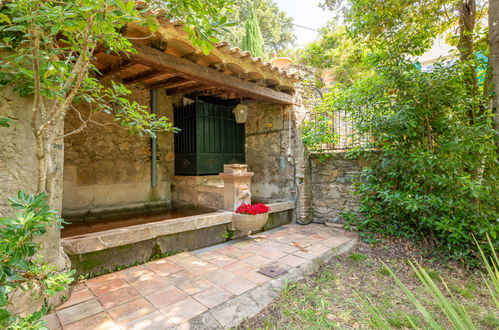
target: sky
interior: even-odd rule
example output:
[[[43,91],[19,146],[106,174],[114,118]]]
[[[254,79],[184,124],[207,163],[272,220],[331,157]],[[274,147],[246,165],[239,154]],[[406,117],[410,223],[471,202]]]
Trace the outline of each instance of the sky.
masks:
[[[290,17],[294,18],[294,24],[300,25],[317,30],[325,25],[330,20],[333,18],[333,13],[326,11],[324,11],[318,7],[320,0],[274,0],[278,5],[281,10],[286,12]],[[297,45],[303,45],[315,41],[318,34],[317,32],[312,31],[295,26],[295,34],[297,37]]]

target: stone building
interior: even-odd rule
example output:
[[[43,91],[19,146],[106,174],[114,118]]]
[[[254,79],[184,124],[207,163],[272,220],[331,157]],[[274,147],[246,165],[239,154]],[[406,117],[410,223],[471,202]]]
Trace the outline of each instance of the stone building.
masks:
[[[137,53],[122,57],[102,51],[95,53],[94,65],[101,71],[100,79],[105,83],[122,82],[132,91],[130,99],[149,107],[151,112],[167,117],[183,130],[177,133],[158,133],[156,138],[140,137],[114,125],[114,117],[103,113],[94,114],[84,130],[60,140],[54,147],[61,176],[56,185],[56,192],[63,217],[71,223],[61,231],[53,227],[44,239],[44,253],[49,261],[63,268],[68,255],[72,266],[80,273],[97,272],[145,260],[153,255],[197,248],[210,245],[241,234],[230,232],[232,204],[227,200],[232,184],[219,175],[227,164],[247,164],[247,171],[253,174],[250,187],[252,202],[264,202],[272,207],[267,229],[292,221],[307,222],[310,217],[304,203],[298,202],[300,191],[304,189],[305,153],[296,127],[304,111],[298,86],[300,78],[224,43],[220,43],[207,55],[193,47],[181,25],[163,22],[153,38],[141,38],[151,33],[144,27],[131,23],[126,32],[133,40]],[[1,129],[0,150],[0,215],[10,213],[7,197],[15,195],[18,190],[34,192],[36,171],[35,143],[29,126],[28,111],[33,101],[28,97],[19,97],[14,91],[4,88],[0,94],[0,115],[15,119],[15,125]],[[70,133],[82,125],[81,118],[89,118],[91,105],[77,105],[65,118],[64,133]],[[240,104],[244,105],[247,115],[245,123],[236,123],[232,110]]]

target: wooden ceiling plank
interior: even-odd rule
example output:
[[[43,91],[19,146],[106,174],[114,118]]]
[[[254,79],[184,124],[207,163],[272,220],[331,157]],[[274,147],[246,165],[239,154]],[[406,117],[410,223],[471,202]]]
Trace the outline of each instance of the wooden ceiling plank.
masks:
[[[249,82],[243,81],[235,77],[221,73],[211,68],[198,65],[185,59],[164,53],[156,49],[138,44],[134,45],[135,49],[137,50],[137,54],[129,54],[132,59],[155,69],[175,72],[179,76],[204,83],[208,85],[247,95],[253,98],[280,104],[293,104],[293,98],[291,95],[276,91],[266,87],[259,86]]]

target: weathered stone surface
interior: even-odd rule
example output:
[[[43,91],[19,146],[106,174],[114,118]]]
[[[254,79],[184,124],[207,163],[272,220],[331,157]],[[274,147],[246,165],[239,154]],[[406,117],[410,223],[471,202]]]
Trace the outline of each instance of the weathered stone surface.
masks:
[[[67,137],[64,142],[64,186],[63,213],[74,215],[79,213],[83,214],[88,211],[101,212],[107,208],[134,205],[138,207],[148,203],[161,201],[166,205],[171,205],[171,177],[173,173],[173,133],[159,132],[157,138],[158,156],[158,182],[157,187],[151,187],[151,140],[148,136],[141,137],[113,124],[115,120],[113,116],[97,112],[92,119],[98,123],[105,124],[105,126],[89,123],[87,128],[81,132]],[[173,104],[178,99],[174,97],[169,97],[162,93],[158,93],[158,115],[173,119]],[[144,106],[150,106],[150,90],[140,85],[127,86],[132,92],[130,99]],[[68,112],[65,122],[65,132],[68,133],[81,126],[81,122],[76,111]],[[77,108],[85,118],[90,110],[87,106],[83,105]],[[73,217],[73,222],[77,221],[78,217]],[[104,82],[109,83],[111,78]]]
[[[354,195],[354,184],[365,165],[364,161],[356,159],[357,160],[346,159],[344,154],[337,153],[332,157],[322,161],[314,157],[311,158],[311,180],[312,194],[308,197],[310,201],[313,212],[313,221],[322,223],[326,222],[337,223],[342,222],[341,213],[348,211],[356,211],[359,206],[358,196]]]
[[[0,190],[0,216],[10,216],[14,214],[7,199],[17,195],[19,189],[32,194],[36,192],[37,172],[36,143],[30,125],[30,120],[32,105],[32,99],[28,97],[21,97],[9,87],[3,87],[0,92],[0,115],[13,119],[9,127],[0,127],[0,180],[2,184]],[[60,240],[60,230],[56,225],[48,226],[47,233],[37,240],[42,243],[42,250],[41,254],[46,261],[61,270],[69,269],[69,260],[62,251]],[[63,146],[57,143],[52,146],[51,154],[56,170],[54,177],[55,182],[53,188],[55,199],[54,208],[60,209],[62,197],[62,190]],[[31,297],[31,292],[24,292],[12,300],[11,309],[18,311],[33,311],[39,306],[37,298],[27,302],[22,297]],[[58,296],[53,298],[54,303],[60,302]]]
[[[252,180],[252,200],[267,202],[289,200],[293,200],[293,195],[294,167],[293,162],[288,160],[287,153],[288,148],[294,148],[291,144],[293,140],[294,131],[290,137],[289,130],[289,111],[281,106],[269,104],[262,102],[248,102],[247,104],[250,108],[245,126],[246,140],[246,161],[248,165],[248,171],[256,173]]]

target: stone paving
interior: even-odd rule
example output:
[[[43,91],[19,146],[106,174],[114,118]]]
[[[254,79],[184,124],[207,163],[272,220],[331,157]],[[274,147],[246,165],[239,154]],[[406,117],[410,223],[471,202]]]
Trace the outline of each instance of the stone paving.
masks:
[[[291,224],[252,236],[190,252],[186,252],[80,282],[73,287],[71,297],[53,312],[45,317],[51,329],[163,329],[171,328],[186,329],[222,329],[235,326],[245,319],[256,314],[273,300],[279,293],[286,281],[297,280],[314,270],[320,260],[327,259],[352,247],[356,241],[356,235],[341,229],[318,224],[302,225]],[[260,273],[261,268],[269,265],[285,271],[283,275],[273,278]]]

